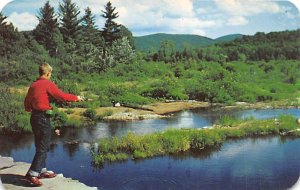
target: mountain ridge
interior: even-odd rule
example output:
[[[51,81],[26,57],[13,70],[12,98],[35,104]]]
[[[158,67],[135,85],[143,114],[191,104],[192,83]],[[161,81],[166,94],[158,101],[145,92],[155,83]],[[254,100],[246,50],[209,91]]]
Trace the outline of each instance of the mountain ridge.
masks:
[[[143,36],[134,37],[134,41],[136,49],[136,50],[141,51],[156,51],[160,49],[161,43],[162,42],[167,40],[172,42],[175,47],[173,47],[177,50],[183,50],[183,49],[188,47],[195,48],[203,47],[217,43],[231,41],[242,37],[244,35],[240,34],[232,34],[219,37],[220,38],[213,39],[203,36],[192,34],[178,34],[158,33],[154,33],[156,34],[151,34]]]

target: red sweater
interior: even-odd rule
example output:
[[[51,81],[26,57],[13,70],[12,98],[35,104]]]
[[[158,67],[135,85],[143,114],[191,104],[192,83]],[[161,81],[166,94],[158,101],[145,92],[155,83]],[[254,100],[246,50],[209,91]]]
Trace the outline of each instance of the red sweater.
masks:
[[[72,94],[68,94],[63,92],[52,82],[44,78],[38,78],[36,81],[31,84],[24,102],[24,106],[26,111],[30,112],[34,110],[43,111],[47,110],[51,110],[52,108],[50,105],[49,100],[50,96],[60,101],[69,102],[73,102],[78,101],[78,97]]]

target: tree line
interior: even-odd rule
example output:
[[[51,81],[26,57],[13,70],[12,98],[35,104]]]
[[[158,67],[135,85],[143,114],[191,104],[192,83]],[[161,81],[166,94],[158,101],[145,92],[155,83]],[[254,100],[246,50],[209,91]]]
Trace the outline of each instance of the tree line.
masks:
[[[270,33],[257,32],[254,36],[245,35],[241,38],[228,42],[219,43],[201,48],[194,48],[186,44],[184,50],[176,50],[174,41],[168,40],[161,41],[161,45],[158,51],[148,51],[145,55],[145,59],[153,61],[175,62],[183,60],[187,60],[191,59],[199,61],[215,61],[219,62],[242,61],[256,61],[285,60],[300,60],[300,29],[293,31],[272,32]]]
[[[106,20],[104,26],[101,30],[96,27],[95,20],[95,16],[89,7],[86,8],[83,16],[79,18],[80,11],[78,6],[70,0],[62,0],[56,13],[54,9],[48,1],[39,10],[37,16],[39,23],[32,31],[20,32],[14,27],[12,23],[8,24],[5,16],[0,13],[0,57],[11,63],[4,66],[13,69],[8,65],[12,65],[13,60],[17,63],[16,59],[23,61],[24,57],[17,59],[21,55],[30,57],[31,63],[35,62],[41,62],[41,60],[47,60],[50,62],[56,62],[56,65],[63,70],[67,70],[70,72],[77,72],[81,70],[88,72],[99,72],[104,71],[118,63],[130,63],[135,56],[132,33],[124,26],[115,22],[115,19],[119,17],[118,13],[109,1],[105,6],[101,16]],[[39,54],[38,58],[31,58],[29,54]],[[1,78],[6,78],[5,70]],[[18,76],[23,75],[19,72]]]
[[[0,13],[0,59],[3,60],[0,65],[0,80],[4,82],[13,81],[31,81],[35,75],[33,72],[36,65],[44,61],[48,62],[60,70],[56,76],[59,80],[69,73],[96,73],[105,72],[119,64],[129,64],[136,59],[140,59],[148,61],[171,63],[182,62],[192,60],[197,61],[214,62],[218,62],[222,64],[226,62],[237,61],[248,62],[255,61],[286,60],[300,60],[300,47],[299,43],[300,37],[300,30],[265,33],[259,32],[252,36],[245,36],[230,42],[216,44],[201,48],[194,48],[186,44],[184,50],[176,50],[174,42],[169,40],[162,41],[159,50],[150,51],[145,53],[141,52],[136,52],[134,45],[134,40],[131,32],[124,26],[115,22],[119,16],[111,2],[107,2],[101,15],[105,21],[103,28],[99,29],[96,25],[95,20],[95,16],[89,7],[86,8],[82,17],[79,17],[80,13],[78,6],[70,0],[62,0],[59,4],[58,10],[55,11],[48,1],[39,10],[37,16],[39,23],[32,31],[20,32],[14,27],[12,23],[8,24],[5,16]]]

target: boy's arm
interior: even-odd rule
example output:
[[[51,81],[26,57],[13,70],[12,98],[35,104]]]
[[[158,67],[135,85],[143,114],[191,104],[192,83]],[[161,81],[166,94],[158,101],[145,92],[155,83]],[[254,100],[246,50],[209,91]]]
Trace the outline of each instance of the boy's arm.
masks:
[[[60,101],[67,102],[71,102],[82,101],[82,98],[79,96],[77,96],[73,94],[69,94],[62,91],[57,87],[54,83],[50,82],[49,85],[47,92],[53,97],[58,100]]]

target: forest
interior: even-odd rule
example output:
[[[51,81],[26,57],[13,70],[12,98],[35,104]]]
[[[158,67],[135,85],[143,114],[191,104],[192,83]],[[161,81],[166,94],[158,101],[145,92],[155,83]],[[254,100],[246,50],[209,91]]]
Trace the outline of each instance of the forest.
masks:
[[[103,18],[106,22],[100,30],[95,23],[95,16],[89,7],[85,8],[84,17],[79,17],[79,7],[70,0],[62,0],[57,11],[47,2],[39,10],[37,17],[40,23],[31,31],[19,31],[13,24],[6,21],[7,17],[0,12],[0,89],[1,93],[0,102],[0,128],[27,128],[29,115],[23,109],[24,93],[15,93],[16,89],[23,89],[38,77],[38,66],[45,61],[54,67],[53,80],[63,91],[77,94],[81,94],[94,100],[92,101],[73,104],[58,104],[54,102],[53,105],[72,108],[74,106],[92,109],[99,107],[110,106],[112,101],[133,105],[141,105],[168,100],[191,100],[204,101],[212,103],[221,103],[229,105],[235,102],[262,102],[285,101],[287,105],[299,106],[300,88],[300,29],[293,31],[284,31],[267,33],[259,32],[252,36],[245,35],[229,42],[223,42],[196,48],[188,44],[182,49],[177,49],[173,40],[161,40],[159,48],[146,51],[142,51],[135,47],[134,37],[129,29],[114,21],[120,16],[113,5],[109,1],[103,8]],[[65,116],[61,114],[55,122],[59,125],[63,125]]]

